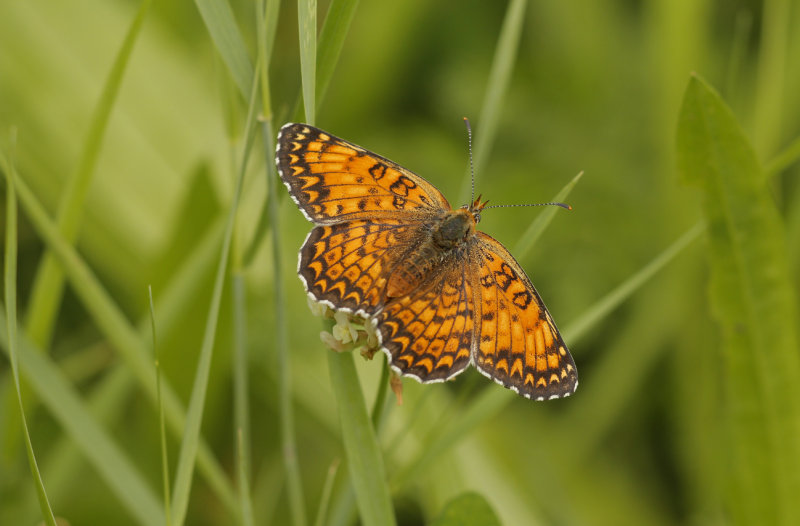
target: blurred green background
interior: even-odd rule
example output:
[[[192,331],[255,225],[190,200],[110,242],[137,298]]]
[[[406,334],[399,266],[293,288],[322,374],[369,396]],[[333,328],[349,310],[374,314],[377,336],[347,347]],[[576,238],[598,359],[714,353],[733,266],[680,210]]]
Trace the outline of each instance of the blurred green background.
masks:
[[[497,204],[548,201],[581,170],[585,174],[566,200],[574,211],[560,211],[522,263],[562,331],[578,365],[582,385],[571,398],[540,404],[509,394],[471,369],[450,383],[425,386],[406,380],[403,406],[391,404],[379,437],[399,524],[424,524],[438,515],[449,500],[467,490],[482,494],[504,524],[725,524],[738,521],[725,504],[726,461],[713,428],[725,413],[722,339],[709,307],[707,245],[698,235],[665,267],[597,321],[577,329],[600,299],[635,275],[701,219],[701,193],[679,183],[675,165],[675,137],[681,98],[691,72],[697,72],[720,91],[766,164],[800,133],[800,6],[788,0],[606,0],[559,2],[520,2],[524,19],[507,89],[502,94],[495,134],[479,168],[477,192]],[[150,346],[147,287],[152,284],[162,375],[187,405],[206,323],[223,224],[230,207],[243,144],[247,108],[194,2],[155,1],[143,21],[102,138],[77,237],[76,248],[146,345]],[[270,256],[271,231],[258,228],[267,194],[265,166],[272,158],[259,139],[250,159],[234,233],[231,264],[243,274],[247,311],[234,313],[231,281],[226,281],[201,432],[234,488],[237,444],[232,411],[234,326],[243,323],[248,357],[253,510],[257,524],[288,524],[291,518],[280,441],[276,324],[287,328],[297,451],[306,515],[316,516],[329,468],[343,458],[342,437],[318,320],[311,317],[295,268],[298,249],[310,227],[280,187],[280,275]],[[462,205],[468,158],[463,116],[471,118],[477,139],[484,130],[481,118],[507,2],[406,0],[402,2],[359,2],[328,89],[320,101],[315,125],[396,161],[434,183],[454,205]],[[53,218],[68,181],[78,171],[103,86],[139,5],[130,0],[0,2],[0,147]],[[51,336],[41,346],[155,495],[162,495],[158,410],[124,371],[126,362],[69,280]],[[74,524],[139,524],[30,384],[23,373],[23,394],[33,444],[54,512]],[[0,359],[0,524],[34,524],[40,516],[23,445],[9,362]],[[296,3],[282,2],[269,72],[274,129],[294,117],[301,87]],[[796,281],[800,266],[800,197],[797,165],[771,179],[771,191],[785,222],[791,276]],[[20,215],[19,306],[22,328],[29,318],[32,288],[46,245],[22,209]],[[236,512],[197,470],[186,523],[204,525],[235,523]],[[512,250],[541,209],[511,208],[484,212],[481,227]],[[327,524],[348,524],[356,517],[344,467],[334,479]],[[253,2],[230,1],[252,62],[258,50]],[[376,396],[383,358],[356,363],[368,406]],[[277,316],[274,298],[276,282],[285,284],[287,308]],[[172,473],[181,438],[171,433],[167,441]],[[255,256],[239,269],[242,254],[254,242]],[[318,20],[321,26],[329,2],[320,2]]]

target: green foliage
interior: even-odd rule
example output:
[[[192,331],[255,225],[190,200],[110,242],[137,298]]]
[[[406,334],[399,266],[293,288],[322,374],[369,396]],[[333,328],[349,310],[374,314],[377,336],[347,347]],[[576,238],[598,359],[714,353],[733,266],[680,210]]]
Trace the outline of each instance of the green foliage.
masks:
[[[430,524],[433,526],[500,526],[500,522],[496,515],[487,501],[480,495],[476,493],[467,492],[452,499],[447,503],[441,514]]]
[[[16,351],[26,426],[21,420],[11,360],[0,362],[0,525],[41,522],[43,487],[55,515],[76,524],[167,524],[236,524],[389,524],[510,524],[663,525],[679,523],[792,524],[800,522],[800,434],[797,279],[800,268],[800,129],[794,116],[800,109],[800,11],[784,0],[761,2],[465,2],[272,1],[88,2],[4,2],[0,10],[0,155],[11,158],[6,136],[19,130],[14,155],[20,221],[6,220],[3,235],[18,233],[16,293],[4,300],[0,316],[21,312]],[[475,132],[476,192],[498,205],[565,199],[573,208],[493,208],[482,215],[481,228],[511,248],[544,298],[576,359],[582,383],[573,397],[546,403],[531,403],[469,371],[447,384],[422,385],[405,380],[402,406],[386,391],[381,353],[371,363],[350,355],[333,355],[323,346],[295,271],[298,248],[310,228],[278,182],[273,164],[275,133],[286,120],[304,119],[400,163],[431,181],[459,207],[470,190],[464,116],[470,117]],[[12,357],[8,326],[0,323],[0,354]],[[157,330],[160,397],[153,361],[153,325]],[[721,86],[729,109],[708,85]]]
[[[704,81],[695,76],[689,82],[680,114],[678,130],[678,165],[684,180],[703,190],[703,208],[708,226],[711,272],[710,295],[714,315],[724,332],[722,351],[725,367],[720,370],[724,394],[723,430],[721,435],[725,444],[723,464],[729,469],[729,505],[736,523],[797,524],[800,520],[800,442],[800,362],[795,288],[790,277],[782,224],[754,152],[730,110]]]

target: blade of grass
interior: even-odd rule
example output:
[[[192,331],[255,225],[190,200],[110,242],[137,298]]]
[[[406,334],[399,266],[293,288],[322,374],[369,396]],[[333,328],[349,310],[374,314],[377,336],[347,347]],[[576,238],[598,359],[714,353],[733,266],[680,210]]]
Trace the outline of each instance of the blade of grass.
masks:
[[[496,134],[499,121],[501,104],[509,84],[519,46],[522,29],[525,18],[524,14],[527,4],[527,0],[510,0],[500,33],[489,76],[489,82],[482,106],[480,117],[477,124],[478,132],[475,137],[474,160],[475,185],[477,185],[485,170],[485,166]],[[471,194],[471,178],[468,171],[467,176],[464,181],[460,194],[460,202],[466,202]]]
[[[782,116],[785,112],[784,88],[788,41],[791,20],[790,7],[791,3],[787,0],[765,0],[763,4],[763,12],[758,59],[758,71],[756,82],[755,106],[753,116],[753,134],[755,151],[764,156],[772,154],[780,137]]]
[[[98,159],[100,149],[112,111],[122,84],[123,76],[150,5],[152,0],[143,0],[116,56],[93,115],[81,155],[75,172],[69,179],[63,192],[57,216],[57,225],[60,235],[70,244],[74,243],[81,221],[86,197]],[[40,347],[45,350],[50,344],[56,314],[61,302],[64,284],[64,273],[53,254],[48,251],[44,256],[34,281],[25,333]]]
[[[56,227],[48,217],[42,206],[21,178],[16,183],[17,193],[35,229],[59,260],[76,293],[97,325],[125,361],[140,385],[155,404],[156,391],[148,349],[143,339],[130,324],[93,273],[72,247],[58,233]],[[222,501],[232,510],[236,510],[236,497],[222,469],[211,454],[207,444],[203,443],[200,452],[200,462],[204,473]],[[182,432],[186,416],[181,403],[171,386],[165,381],[162,392],[166,419],[171,432],[178,434]]]
[[[170,499],[169,464],[168,458],[166,436],[166,431],[164,419],[164,412],[161,394],[161,372],[158,351],[156,331],[155,310],[152,292],[152,287],[148,285],[148,295],[150,310],[151,329],[153,342],[153,352],[156,375],[156,396],[158,408],[162,471],[162,482],[165,512],[164,518],[166,526],[171,526]]]
[[[732,113],[715,91],[699,77],[693,75],[686,89],[679,117],[677,141],[679,170],[684,181],[699,187],[703,193],[703,210],[708,224],[709,254],[711,269],[710,299],[713,314],[722,328],[724,365],[722,377],[726,442],[721,450],[728,510],[735,523],[799,524],[800,518],[800,442],[800,373],[796,287],[790,277],[781,221],[753,150]]]
[[[266,207],[272,232],[271,258],[273,266],[274,280],[273,306],[276,319],[275,329],[277,358],[279,415],[282,458],[285,471],[292,523],[296,526],[304,526],[308,523],[307,519],[302,481],[297,456],[296,437],[291,386],[291,366],[289,355],[288,322],[286,318],[286,303],[281,258],[283,251],[280,221],[278,191],[281,186],[278,180],[273,155],[275,149],[271,102],[269,98],[270,81],[268,71],[271,49],[265,47],[260,57],[263,61],[261,71],[261,91],[263,99],[264,117],[261,123],[261,131],[265,157],[265,172],[268,191]],[[275,20],[266,17],[277,17],[277,6],[272,10],[263,9],[264,17],[257,28],[265,43],[275,36],[268,33]],[[303,15],[311,26],[314,37],[303,36],[304,22],[300,24],[300,40],[311,38],[311,44],[316,47],[316,3],[312,4],[314,13]],[[309,100],[313,101],[313,89]],[[313,118],[313,106],[310,118]],[[304,75],[308,73],[304,68]],[[313,23],[307,19],[313,19]],[[308,79],[304,76],[304,82]]]
[[[359,0],[335,0],[330,3],[319,37],[316,79],[316,103],[318,108],[320,107],[332,77],[351,23],[358,5]]]
[[[800,137],[797,137],[783,150],[777,155],[769,161],[765,167],[764,171],[767,178],[771,178],[785,170],[800,159]]]
[[[316,105],[316,77],[317,45],[317,0],[298,0],[298,16],[300,47],[301,80],[305,113],[305,122],[313,125],[315,121]]]
[[[522,260],[526,257],[534,245],[551,221],[557,211],[558,207],[553,206],[545,208],[531,223],[528,228],[522,236],[512,252],[518,260]],[[581,171],[559,191],[551,201],[554,202],[563,202],[583,175]]]
[[[236,85],[245,100],[250,100],[254,73],[250,58],[245,45],[245,41],[237,25],[228,0],[195,0],[195,4],[208,30],[209,34],[223,61],[227,66]]]
[[[15,175],[13,166],[3,165],[6,176],[7,185],[6,192],[6,224],[4,269],[6,314],[7,347],[17,399],[25,445],[30,470],[33,477],[41,512],[45,522],[49,526],[56,526],[55,518],[53,514],[35,456],[26,419],[21,390],[18,367],[17,350],[17,318],[16,314],[17,294],[16,290],[17,274],[17,204],[14,180]]]
[[[351,480],[355,493],[361,521],[365,526],[378,525],[394,525],[395,519],[382,458],[375,431],[372,426],[356,371],[352,353],[327,351],[332,386],[338,403],[342,435]]]
[[[143,477],[111,438],[86,409],[76,390],[63,376],[55,363],[23,337],[19,337],[20,350],[18,354],[20,369],[29,385],[62,428],[72,439],[129,513],[140,525],[151,526],[162,522],[163,510]],[[0,325],[0,345],[8,352],[9,342],[5,327]],[[0,315],[4,315],[4,309],[0,308]]]
[[[326,519],[331,498],[331,495],[339,465],[340,465],[340,461],[337,457],[331,464],[328,470],[321,494],[317,517],[314,522],[314,526],[322,526],[326,523]]]
[[[316,90],[317,109],[319,109],[332,77],[357,6],[359,0],[332,0],[330,4],[319,36],[316,78],[317,79]],[[304,117],[301,107],[302,96],[298,95],[290,115],[294,121],[301,121]]]
[[[234,330],[233,350],[234,354],[234,407],[235,435],[237,439],[237,477],[239,484],[239,501],[242,523],[246,526],[253,526],[254,522],[251,499],[250,486],[252,460],[250,438],[250,426],[248,396],[249,389],[248,382],[247,329],[246,296],[244,278],[239,269],[234,271],[232,278],[232,291]]]
[[[173,521],[176,526],[181,526],[185,521],[194,469],[201,437],[200,430],[216,333],[221,302],[237,211],[244,177],[255,136],[255,115],[258,97],[252,96],[250,100],[246,127],[247,133],[233,197],[220,250],[218,266],[202,344],[189,404],[186,415],[186,422],[180,448],[175,480],[172,504],[173,510]],[[251,86],[250,93],[256,95],[256,90]],[[253,82],[258,81],[258,76],[254,75]]]

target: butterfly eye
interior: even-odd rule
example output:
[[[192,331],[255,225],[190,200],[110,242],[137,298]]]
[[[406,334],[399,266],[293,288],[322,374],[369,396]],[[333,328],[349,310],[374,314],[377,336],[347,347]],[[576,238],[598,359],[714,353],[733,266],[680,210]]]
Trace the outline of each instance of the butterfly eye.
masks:
[[[474,212],[473,215],[474,218],[476,223],[480,222],[481,218],[481,216],[480,212]]]

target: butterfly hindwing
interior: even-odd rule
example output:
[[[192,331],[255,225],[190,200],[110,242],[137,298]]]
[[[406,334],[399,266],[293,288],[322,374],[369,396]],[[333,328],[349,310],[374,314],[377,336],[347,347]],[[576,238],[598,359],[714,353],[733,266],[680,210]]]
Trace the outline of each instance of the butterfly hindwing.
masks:
[[[577,372],[572,358],[544,304],[525,273],[509,252],[496,240],[481,232],[477,232],[475,249],[479,252],[481,261],[478,278],[480,312],[477,316],[480,327],[479,342],[474,361],[478,369],[488,377],[526,397],[539,400],[562,397],[571,394],[577,386]]]

